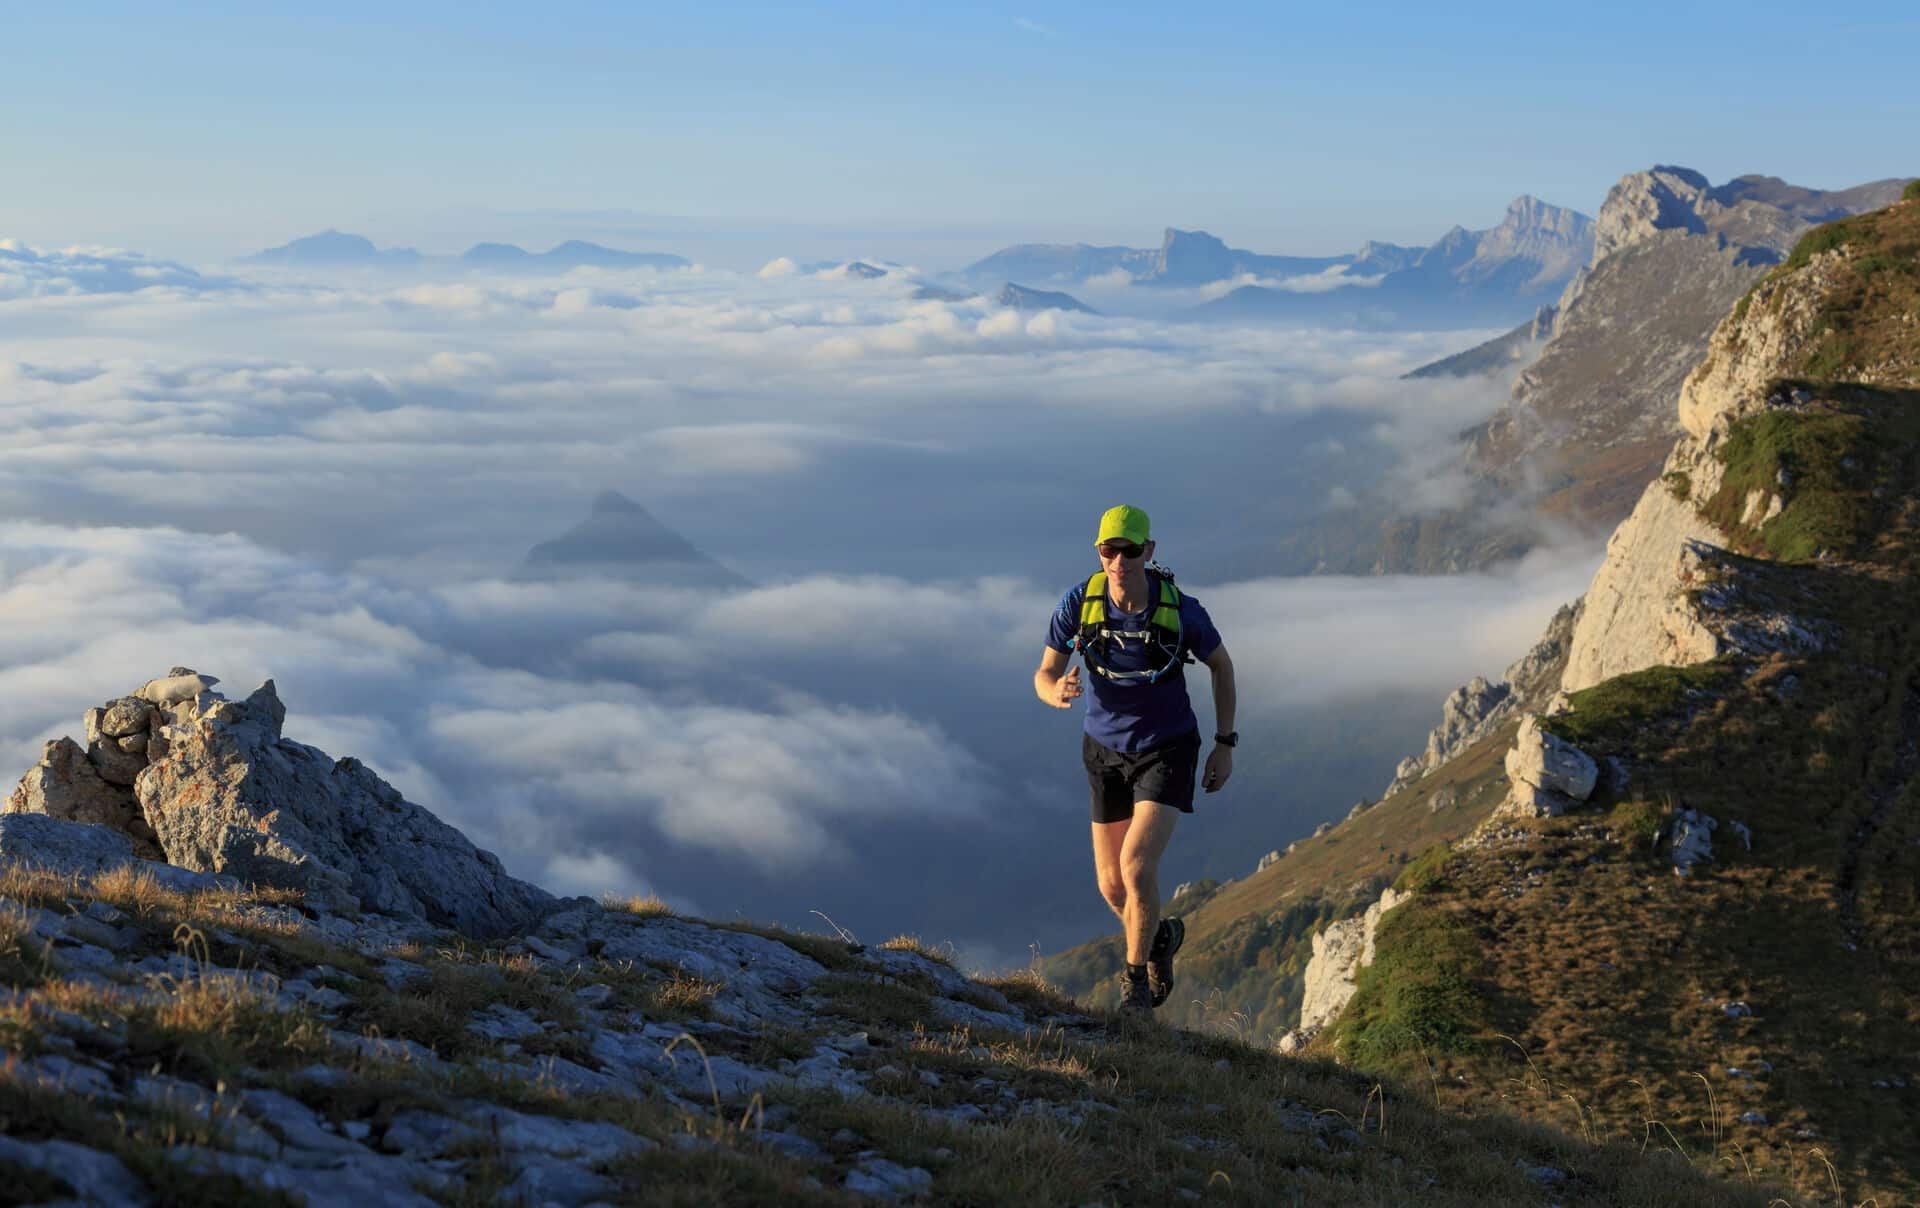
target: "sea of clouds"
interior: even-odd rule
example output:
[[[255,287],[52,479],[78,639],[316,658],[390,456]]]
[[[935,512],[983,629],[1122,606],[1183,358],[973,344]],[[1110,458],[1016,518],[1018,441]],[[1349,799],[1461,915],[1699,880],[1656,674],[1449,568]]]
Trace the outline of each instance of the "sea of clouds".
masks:
[[[655,892],[698,912],[807,922],[817,908],[869,938],[914,931],[987,965],[1058,949],[1111,926],[1089,874],[1077,715],[1045,709],[1030,692],[1048,614],[1068,584],[1085,577],[1097,513],[1123,499],[1153,512],[1164,562],[1210,568],[1186,582],[1217,619],[1239,668],[1243,775],[1182,827],[1164,877],[1228,876],[1382,786],[1456,683],[1503,668],[1586,583],[1597,549],[1554,550],[1495,573],[1440,579],[1283,578],[1245,552],[1329,509],[1381,491],[1443,504],[1459,496],[1447,449],[1505,396],[1499,382],[1402,382],[1404,370],[1472,343],[1481,335],[1226,328],[916,299],[903,272],[869,282],[828,273],[578,272],[556,279],[317,279],[234,270],[219,276],[104,248],[61,251],[0,246],[0,776],[14,777],[88,708],[179,662],[220,677],[237,694],[272,676],[289,707],[288,735],[365,762],[528,877],[560,892]],[[611,487],[753,582],[743,592],[694,592],[639,580],[551,584],[513,577],[526,549],[569,528]],[[1211,725],[1203,672],[1190,676],[1204,726]]]

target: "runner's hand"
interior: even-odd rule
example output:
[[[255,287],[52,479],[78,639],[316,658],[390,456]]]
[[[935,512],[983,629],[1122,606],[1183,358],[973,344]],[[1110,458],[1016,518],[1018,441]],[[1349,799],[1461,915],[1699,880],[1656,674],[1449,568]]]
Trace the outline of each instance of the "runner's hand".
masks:
[[[1079,677],[1081,668],[1074,666],[1056,682],[1055,708],[1066,709],[1072,708],[1072,700],[1082,694],[1083,689]]]
[[[1206,761],[1203,782],[1204,791],[1208,793],[1216,792],[1223,787],[1233,772],[1232,748],[1215,744]]]

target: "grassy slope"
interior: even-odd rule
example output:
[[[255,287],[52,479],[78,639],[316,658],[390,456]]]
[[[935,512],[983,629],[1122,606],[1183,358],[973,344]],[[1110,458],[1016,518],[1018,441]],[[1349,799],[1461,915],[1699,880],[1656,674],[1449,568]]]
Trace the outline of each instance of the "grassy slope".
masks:
[[[1167,905],[1186,919],[1187,937],[1178,962],[1179,985],[1159,1016],[1173,1025],[1227,1032],[1263,1044],[1297,1024],[1301,996],[1300,979],[1311,953],[1311,937],[1322,923],[1363,911],[1408,862],[1435,843],[1465,835],[1487,815],[1505,791],[1501,762],[1515,728],[1509,725],[1441,770],[1319,837],[1306,838],[1269,868],[1215,889],[1195,905],[1196,894]],[[1080,999],[1105,1008],[1118,1002],[1114,981],[1124,957],[1117,933],[1041,961],[1041,973]],[[1437,812],[1428,806],[1438,794],[1453,794],[1456,803]]]
[[[1429,1071],[1444,1102],[1502,1103],[1592,1134],[1684,1150],[1708,1162],[1794,1182],[1802,1193],[1889,1204],[1920,1197],[1920,797],[1920,437],[1920,337],[1920,203],[1825,227],[1754,294],[1755,305],[1776,298],[1814,251],[1846,245],[1851,269],[1821,303],[1825,334],[1782,374],[1810,391],[1808,405],[1739,422],[1724,449],[1734,490],[1791,481],[1782,514],[1758,527],[1727,521],[1735,544],[1757,560],[1732,559],[1732,576],[1831,635],[1827,650],[1636,673],[1583,692],[1554,729],[1630,769],[1628,786],[1582,814],[1529,826],[1511,841],[1456,855],[1419,910],[1481,940],[1468,1016],[1477,1039],[1454,1055],[1417,1050],[1350,1018],[1340,1040],[1379,1067]],[[1714,864],[1685,879],[1645,848],[1645,822],[1689,806],[1719,819]],[[1733,490],[1699,505],[1727,520]],[[1750,853],[1725,824],[1736,819],[1752,829]],[[1876,383],[1827,381],[1835,369]],[[1383,963],[1396,941],[1382,930]]]
[[[810,1053],[821,1036],[863,1030],[872,1042],[847,1060],[872,1076],[863,1097],[771,1085],[750,1110],[710,1113],[636,1086],[634,1095],[570,1094],[552,1082],[483,1071],[475,1061],[500,1052],[465,1028],[473,1010],[506,1001],[534,1013],[560,1039],[580,1025],[572,990],[603,981],[652,1020],[700,1018],[711,989],[675,973],[587,961],[570,968],[448,938],[445,946],[394,951],[424,971],[389,989],[368,956],[266,918],[252,895],[170,893],[130,877],[85,884],[11,868],[0,871],[0,1126],[16,1141],[70,1140],[115,1154],[164,1204],[294,1204],[231,1175],[191,1172],[181,1155],[237,1147],[227,1097],[251,1086],[292,1094],[337,1127],[364,1126],[378,1135],[397,1113],[477,1097],[537,1115],[611,1122],[662,1144],[595,1165],[619,1184],[618,1202],[675,1205],[754,1203],[845,1205],[871,1202],[842,1189],[848,1171],[873,1149],[933,1175],[924,1201],[936,1204],[1160,1204],[1187,1199],[1257,1204],[1472,1205],[1553,1200],[1569,1205],[1693,1205],[1761,1208],[1770,1198],[1762,1184],[1719,1186],[1663,1155],[1604,1145],[1503,1115],[1476,1120],[1435,1109],[1431,1090],[1150,1024],[1099,1027],[1030,976],[991,980],[1029,1019],[1050,1021],[1024,1034],[932,1024],[933,977],[884,971],[831,939],[748,926],[830,966],[806,996],[816,1006],[817,1031],[777,1027],[755,1036],[703,1031],[706,1047],[757,1063]],[[76,913],[95,900],[113,905],[135,955],[187,950],[196,971],[149,1000],[64,974],[48,949],[28,939],[26,907]],[[218,1106],[209,1119],[171,1103],[131,1098],[113,1106],[21,1075],[20,1060],[48,1051],[96,1061],[118,1087],[160,1073],[206,1089]],[[250,970],[295,972],[324,961],[352,1002],[339,1022],[269,1003],[250,982],[217,971],[217,963],[243,960]],[[456,1181],[430,1194],[448,1206],[498,1203],[512,1175],[491,1138],[455,1147],[437,1167]],[[70,1194],[58,1176],[0,1160],[0,1203],[34,1202]],[[330,1037],[329,1026],[433,1048],[446,1068],[379,1059]],[[988,1123],[955,1122],[927,1111],[1007,1097],[1036,1110]],[[820,1162],[792,1158],[759,1139],[774,1117],[822,1151]],[[631,927],[648,927],[665,908],[643,902],[627,907]],[[342,1081],[293,1076],[317,1064],[352,1074]],[[1083,1122],[1063,1121],[1045,1109],[1050,1102],[1086,1113]]]

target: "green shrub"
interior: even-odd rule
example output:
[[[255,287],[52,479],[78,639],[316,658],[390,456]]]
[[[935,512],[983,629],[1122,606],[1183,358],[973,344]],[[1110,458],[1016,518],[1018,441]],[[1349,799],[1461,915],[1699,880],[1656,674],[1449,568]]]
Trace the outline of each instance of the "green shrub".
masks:
[[[1754,291],[1750,290],[1736,302],[1733,312],[1733,318],[1737,324],[1743,322],[1748,312]]]
[[[1873,522],[1874,510],[1871,493],[1876,459],[1867,423],[1862,417],[1843,413],[1807,413],[1771,410],[1737,421],[1716,453],[1728,468],[1719,491],[1700,510],[1728,535],[1745,539],[1747,551],[1787,562],[1806,561],[1826,550],[1849,551]],[[1780,513],[1755,529],[1742,523],[1746,498],[1754,489],[1781,493],[1784,502]],[[1791,485],[1779,486],[1783,470]]]
[[[1626,800],[1618,803],[1610,812],[1607,820],[1610,828],[1625,841],[1635,847],[1649,847],[1665,822],[1665,810],[1644,800]]]
[[[1691,477],[1686,471],[1672,471],[1662,475],[1662,480],[1666,485],[1670,495],[1677,501],[1684,502],[1690,497],[1691,489]]]
[[[1903,191],[1902,195],[1903,199],[1909,201],[1920,200],[1920,179],[1916,179],[1908,184]]]
[[[1817,227],[1810,231],[1797,242],[1783,265],[1784,270],[1790,271],[1805,265],[1815,256],[1858,240],[1871,237],[1874,231],[1874,213],[1840,220]]]
[[[1731,661],[1725,657],[1689,667],[1657,666],[1613,678],[1569,696],[1571,711],[1542,719],[1541,727],[1576,745],[1589,744],[1639,728],[1644,722],[1673,712],[1689,692],[1699,689],[1710,689],[1728,682],[1736,673]]]
[[[1417,900],[1385,914],[1376,935],[1375,962],[1357,972],[1356,989],[1338,1024],[1337,1041],[1346,1060],[1365,1066],[1391,1065],[1419,1053],[1460,1053],[1469,1051],[1486,1027],[1488,1007],[1480,985],[1484,972],[1481,941],[1457,916]]]
[[[1451,853],[1451,844],[1445,841],[1431,845],[1417,857],[1400,873],[1393,886],[1397,891],[1415,893],[1426,893],[1445,887],[1446,883],[1443,873],[1444,866]]]

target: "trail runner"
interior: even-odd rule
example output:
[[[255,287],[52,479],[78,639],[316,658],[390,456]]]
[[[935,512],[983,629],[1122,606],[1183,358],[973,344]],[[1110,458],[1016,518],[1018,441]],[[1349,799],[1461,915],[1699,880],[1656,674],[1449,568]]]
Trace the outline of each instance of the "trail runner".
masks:
[[[1080,667],[1068,668],[1074,651],[1081,652],[1093,691],[1084,725],[1083,760],[1090,784],[1094,862],[1099,891],[1123,925],[1127,966],[1122,975],[1121,1010],[1141,1018],[1165,1001],[1173,985],[1173,957],[1185,939],[1180,918],[1161,918],[1157,870],[1180,814],[1193,812],[1194,783],[1202,741],[1184,681],[1184,664],[1197,659],[1210,669],[1217,728],[1201,780],[1207,793],[1218,792],[1232,775],[1236,700],[1233,665],[1209,616],[1196,600],[1175,584],[1171,573],[1152,563],[1155,547],[1146,512],[1123,504],[1103,513],[1095,538],[1101,571],[1070,589],[1054,612],[1033,687],[1041,701],[1065,711],[1084,693]]]

